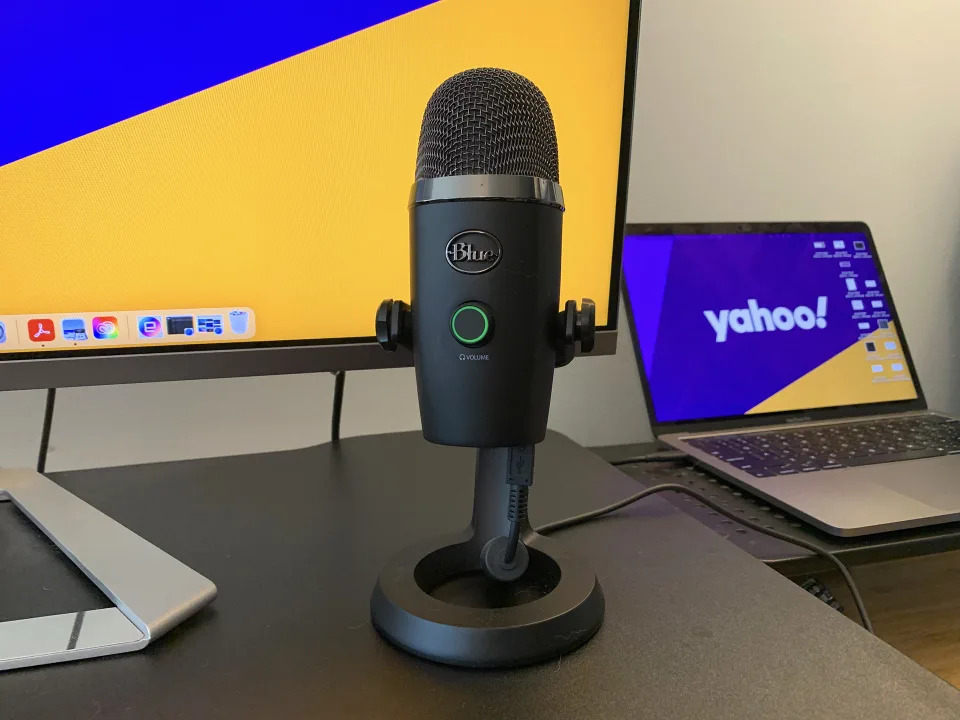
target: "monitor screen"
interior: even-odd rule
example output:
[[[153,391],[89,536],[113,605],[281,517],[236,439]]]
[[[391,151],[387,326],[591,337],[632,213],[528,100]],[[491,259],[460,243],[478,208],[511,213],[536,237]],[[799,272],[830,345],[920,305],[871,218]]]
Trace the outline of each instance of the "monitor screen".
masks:
[[[667,423],[917,399],[918,393],[888,290],[869,236],[862,232],[753,233],[636,235],[624,237],[623,267],[634,331],[656,422]]]
[[[296,1],[135,3],[103,0],[96,2],[16,3],[0,10],[0,278],[0,359],[233,348],[345,342],[372,337],[376,310],[382,298],[409,298],[408,203],[423,109],[433,90],[446,78],[469,67],[496,66],[519,72],[541,87],[554,113],[560,153],[560,179],[565,198],[562,298],[593,298],[599,327],[611,325],[610,300],[618,269],[619,232],[615,221],[621,188],[625,88],[632,88],[631,25],[639,3],[626,0],[560,0],[547,6],[537,3],[485,0],[481,12],[474,0],[392,0],[333,3]]]

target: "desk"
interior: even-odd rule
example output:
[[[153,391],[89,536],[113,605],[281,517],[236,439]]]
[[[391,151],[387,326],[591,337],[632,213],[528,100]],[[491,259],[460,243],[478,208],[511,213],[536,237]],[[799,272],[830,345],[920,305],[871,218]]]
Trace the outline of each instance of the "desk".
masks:
[[[777,530],[816,542],[842,559],[852,571],[879,636],[910,657],[960,688],[960,600],[955,589],[960,585],[960,522],[853,538],[843,538],[830,535],[701,470],[684,463],[634,463],[619,468],[645,486],[667,481],[683,483],[711,497],[733,513],[756,520]],[[812,574],[829,586],[851,618],[857,617],[854,603],[840,575],[820,557],[798,547],[742,527],[685,496],[670,494],[661,496],[727,540],[769,564],[783,574],[800,582]],[[613,463],[657,451],[655,443],[595,448],[598,454]]]
[[[711,497],[730,510],[764,523],[770,528],[815,542],[836,555],[849,565],[872,563],[956,550],[960,550],[960,522],[949,523],[859,537],[838,537],[824,532],[729,483],[717,479],[707,472],[682,461],[677,463],[640,463],[619,466],[621,470],[646,486],[662,482],[680,482]],[[743,549],[788,574],[818,571],[833,565],[804,549],[777,539],[735,525],[686,496],[666,495],[670,502]],[[630,458],[647,455],[663,448],[655,443],[636,444],[593,448],[594,452],[609,462],[622,462]]]
[[[211,606],[139,654],[0,674],[0,716],[3,720],[88,719],[337,718],[573,718],[794,719],[815,718],[960,718],[960,693],[663,500],[655,499],[561,535],[593,563],[607,598],[606,621],[597,636],[580,650],[557,661],[516,671],[472,671],[441,666],[407,656],[383,642],[369,624],[368,599],[379,569],[391,552],[419,538],[461,528],[470,513],[473,457],[470,451],[426,445],[417,433],[351,438],[337,448],[327,445],[287,452],[55,474],[56,481],[218,583],[220,595]],[[562,436],[551,433],[539,450],[530,512],[535,525],[617,499],[635,490],[635,482]],[[51,571],[45,554],[11,552],[19,568],[18,587],[35,589],[20,605],[44,612],[64,603],[73,609],[96,600],[59,570]],[[37,587],[41,577],[60,583],[52,594]],[[22,536],[29,528],[16,528],[6,539]],[[9,503],[0,518],[10,526]],[[0,590],[0,606],[12,596]]]

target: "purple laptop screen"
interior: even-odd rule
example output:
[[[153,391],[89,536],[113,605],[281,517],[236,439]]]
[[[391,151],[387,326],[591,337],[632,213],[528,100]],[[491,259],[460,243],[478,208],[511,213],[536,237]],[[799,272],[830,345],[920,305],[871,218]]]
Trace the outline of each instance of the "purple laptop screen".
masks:
[[[870,242],[860,233],[750,234],[627,236],[624,241],[623,269],[641,359],[657,423],[676,422],[916,399],[917,393]]]

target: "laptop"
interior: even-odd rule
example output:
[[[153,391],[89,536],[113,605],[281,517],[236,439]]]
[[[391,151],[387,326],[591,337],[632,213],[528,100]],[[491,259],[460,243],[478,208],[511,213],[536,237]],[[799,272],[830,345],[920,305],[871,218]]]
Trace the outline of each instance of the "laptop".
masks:
[[[928,409],[906,340],[869,228],[862,222],[628,225],[623,244],[624,295],[653,430],[657,438],[733,483],[833,535],[856,536],[960,520],[960,421]]]

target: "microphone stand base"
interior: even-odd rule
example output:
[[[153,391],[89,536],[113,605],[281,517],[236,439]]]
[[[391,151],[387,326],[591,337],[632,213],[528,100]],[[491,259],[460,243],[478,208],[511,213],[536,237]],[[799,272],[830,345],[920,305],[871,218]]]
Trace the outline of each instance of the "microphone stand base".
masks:
[[[529,565],[521,577],[509,583],[491,579],[481,570],[481,553],[488,540],[508,532],[505,509],[509,488],[503,480],[507,457],[504,449],[479,450],[475,490],[473,523],[462,533],[431,539],[402,551],[391,559],[381,573],[371,599],[372,624],[389,642],[412,654],[445,664],[478,668],[510,668],[546,661],[572,651],[587,641],[601,628],[605,606],[603,594],[592,568],[558,541],[535,534],[528,525],[521,538],[529,553]]]
[[[524,539],[531,557],[528,571],[518,580],[505,583],[488,578],[479,568],[474,544],[456,536],[444,538],[405,550],[391,560],[380,576],[370,603],[373,625],[391,643],[415,655],[446,664],[480,668],[516,667],[546,661],[571,651],[588,641],[599,629],[604,615],[604,597],[595,575],[584,562],[562,550],[557,543],[537,535]]]

